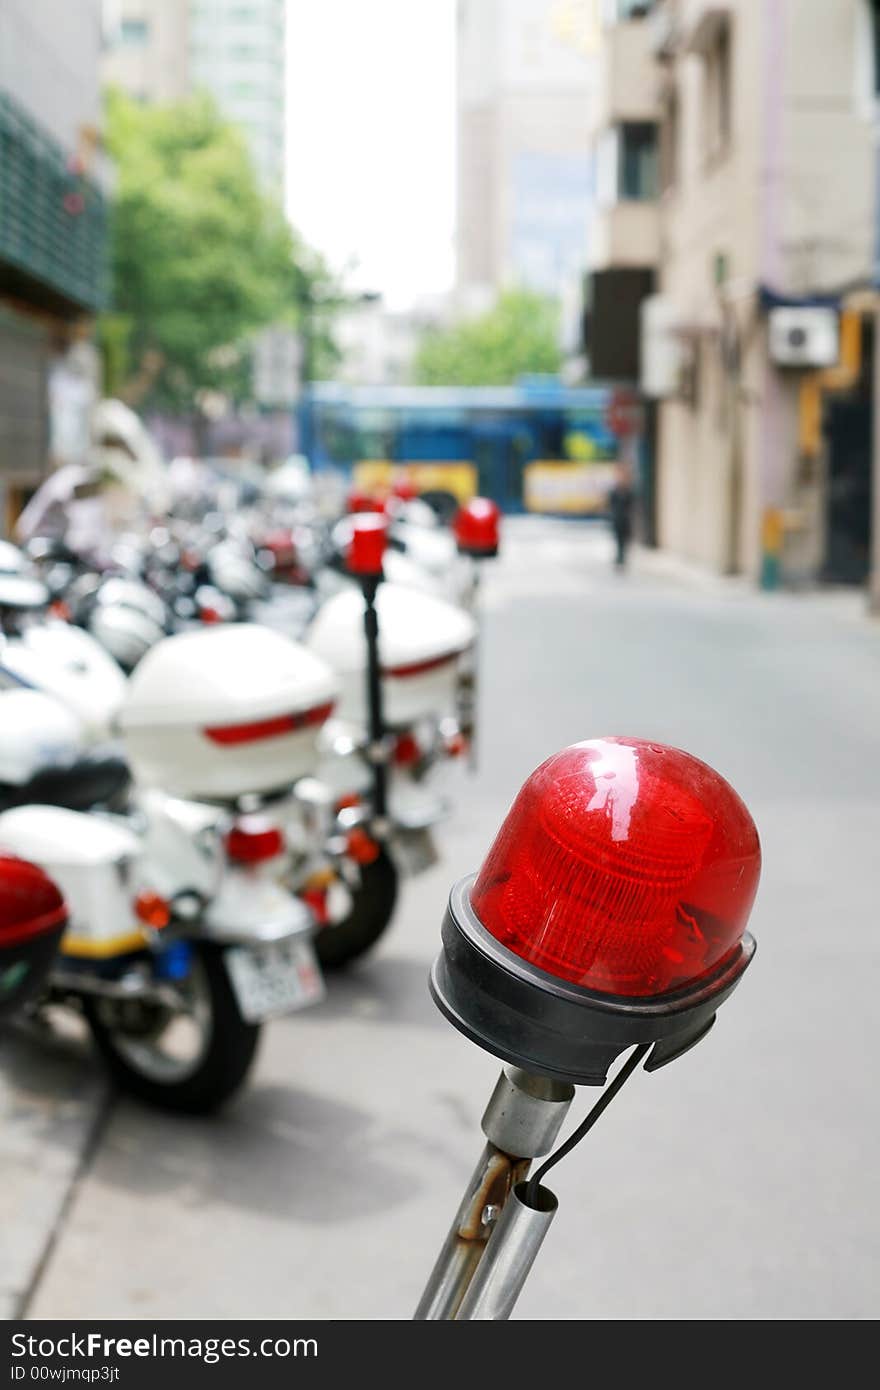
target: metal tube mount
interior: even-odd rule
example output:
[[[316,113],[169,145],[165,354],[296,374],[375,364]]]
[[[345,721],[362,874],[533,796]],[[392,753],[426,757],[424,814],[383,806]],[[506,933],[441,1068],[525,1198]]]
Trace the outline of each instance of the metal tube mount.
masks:
[[[365,575],[362,580],[362,590],[364,598],[364,626],[366,646],[366,687],[368,718],[368,753],[373,775],[374,816],[384,821],[387,814],[387,752],[384,745],[386,731],[384,719],[379,644],[379,628],[376,601],[379,578]]]
[[[537,1189],[537,1206],[528,1206],[524,1199],[528,1185],[522,1181],[513,1188],[496,1224],[483,1256],[473,1273],[456,1315],[456,1320],[505,1320],[509,1318],[556,1212],[558,1204],[555,1195],[543,1185]]]
[[[509,1066],[502,1071],[483,1116],[482,1127],[488,1141],[467,1186],[455,1218],[414,1315],[415,1320],[452,1320],[460,1315],[460,1310],[493,1235],[504,1216],[511,1192],[526,1179],[531,1160],[551,1151],[574,1095],[574,1087]],[[526,1245],[534,1249],[510,1304],[511,1308],[541,1242],[534,1243],[534,1229],[540,1224],[521,1217],[512,1223],[515,1244],[520,1243],[530,1227]],[[508,1295],[498,1293],[497,1272],[489,1292],[482,1297],[496,1305]]]

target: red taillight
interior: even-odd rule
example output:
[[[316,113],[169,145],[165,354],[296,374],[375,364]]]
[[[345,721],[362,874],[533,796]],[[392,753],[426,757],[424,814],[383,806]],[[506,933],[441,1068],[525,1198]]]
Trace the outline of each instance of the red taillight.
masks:
[[[422,756],[421,749],[413,733],[406,732],[397,735],[394,742],[392,756],[393,762],[399,766],[410,766],[418,762]]]
[[[210,606],[202,606],[199,610],[199,618],[203,624],[215,624],[223,621],[222,615],[214,608]]]
[[[328,925],[330,918],[327,887],[304,888],[299,895],[301,899],[310,909],[318,925],[323,926]]]
[[[211,741],[221,745],[238,745],[280,736],[324,723],[332,711],[334,702],[329,702],[304,711],[277,716],[263,720],[230,725],[206,727],[203,732]]]
[[[354,827],[348,834],[346,838],[346,852],[349,858],[358,864],[365,865],[375,862],[381,851],[381,845],[362,827]]]
[[[475,557],[492,557],[498,553],[500,530],[500,510],[494,502],[487,498],[475,497],[460,507],[453,520],[453,532],[460,550]]]
[[[425,674],[444,667],[456,661],[461,654],[461,651],[454,651],[420,661],[383,668],[382,675],[387,677],[404,678]]]
[[[384,515],[373,512],[356,518],[347,552],[347,567],[352,574],[365,577],[379,577],[382,573],[382,563],[386,545],[387,531],[387,521]]]
[[[748,810],[731,786],[715,771],[686,752],[646,741],[610,737],[577,744],[548,759],[532,774],[518,795],[470,891],[471,908],[487,931],[514,953],[557,978],[603,993],[642,998],[678,990],[710,974],[739,947],[757,888],[761,861],[757,832]]]
[[[276,564],[290,564],[295,562],[297,558],[297,551],[291,531],[287,528],[271,532],[262,540],[262,546],[270,551]]]
[[[171,921],[171,909],[167,900],[159,894],[151,891],[143,891],[137,895],[134,901],[134,911],[140,921],[154,929],[164,929]]]
[[[228,832],[225,839],[227,854],[232,861],[243,864],[256,864],[272,859],[284,852],[285,846],[284,835],[279,828],[259,816],[247,816],[236,822]]]
[[[468,739],[465,734],[461,732],[457,732],[446,736],[444,740],[444,749],[447,756],[454,758],[462,756],[467,753],[469,745]]]
[[[64,621],[69,622],[72,616],[69,604],[64,599],[55,599],[50,605],[48,611],[50,615]]]

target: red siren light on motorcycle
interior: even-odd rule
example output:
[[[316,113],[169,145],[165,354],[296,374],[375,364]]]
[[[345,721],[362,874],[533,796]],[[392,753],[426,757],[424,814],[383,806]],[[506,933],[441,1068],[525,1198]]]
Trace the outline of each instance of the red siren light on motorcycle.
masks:
[[[361,489],[355,487],[350,490],[347,497],[347,512],[355,514],[378,512],[382,510],[382,503],[377,497]]]
[[[54,882],[38,867],[13,856],[0,855],[0,1021],[9,1016],[41,987],[66,926],[67,913],[63,897]]]
[[[761,860],[757,831],[745,804],[722,776],[691,754],[650,741],[605,737],[568,747],[544,762],[524,784],[475,878],[456,885],[444,925],[444,949],[431,981],[436,1000],[458,1026],[496,1054],[535,1070],[575,1081],[602,1082],[613,1057],[633,1043],[654,1043],[648,1070],[670,1060],[702,1037],[752,958],[755,941],[745,930],[758,885]]]
[[[402,502],[409,502],[414,500],[418,497],[419,493],[418,489],[413,481],[405,475],[401,475],[394,479],[391,486],[391,496]]]
[[[383,514],[371,513],[365,515],[361,515],[355,520],[347,552],[347,566],[351,574],[366,578],[377,578],[381,576],[387,535],[387,521]]]
[[[557,977],[608,994],[647,998],[687,986],[709,974],[739,946],[757,888],[761,860],[757,832],[744,804],[725,780],[697,759],[677,749],[631,740],[601,739],[567,748],[542,764],[523,786],[470,891],[471,905],[485,928],[512,951]]]
[[[491,499],[480,497],[474,497],[459,508],[453,520],[453,531],[459,550],[475,559],[494,558],[498,553],[500,538],[500,509]]]

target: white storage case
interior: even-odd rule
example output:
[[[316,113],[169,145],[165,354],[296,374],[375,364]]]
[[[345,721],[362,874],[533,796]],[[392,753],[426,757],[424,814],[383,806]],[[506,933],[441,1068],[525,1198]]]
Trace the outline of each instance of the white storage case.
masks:
[[[22,786],[44,770],[71,765],[81,752],[82,736],[80,720],[58,700],[34,690],[19,688],[0,690],[0,783]]]
[[[172,636],[157,643],[142,659],[129,681],[128,695],[118,722],[136,780],[179,797],[212,800],[229,800],[246,794],[279,790],[316,771],[318,734],[336,699],[338,683],[330,667],[301,645],[269,629],[251,624],[236,624]]]
[[[127,680],[118,664],[89,633],[61,621],[46,620],[25,624],[20,635],[8,639],[0,650],[0,684],[23,683],[55,697],[74,713],[81,722],[85,737],[92,741],[106,739],[125,696]]]
[[[458,658],[474,643],[475,623],[466,612],[430,594],[392,583],[381,583],[377,596],[380,659],[383,673],[384,717],[390,727],[408,727],[421,718],[450,714],[455,710]],[[342,686],[336,714],[363,727],[366,722],[364,600],[359,588],[351,587],[328,600],[319,610],[305,638],[308,647],[337,672]]]
[[[62,942],[62,953],[98,959],[142,946],[145,937],[134,913],[134,898],[141,887],[140,844],[135,835],[124,826],[90,814],[54,807],[34,805],[11,809],[0,816],[0,847],[44,868],[62,891],[68,907],[68,928]]]

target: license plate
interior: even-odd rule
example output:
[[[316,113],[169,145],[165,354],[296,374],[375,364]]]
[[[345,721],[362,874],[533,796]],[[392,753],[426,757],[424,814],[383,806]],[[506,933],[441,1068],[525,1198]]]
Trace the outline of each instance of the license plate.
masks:
[[[255,1023],[307,1007],[324,999],[325,989],[322,975],[311,940],[292,940],[252,947],[239,945],[226,950],[226,965],[240,1011],[246,1022]]]

